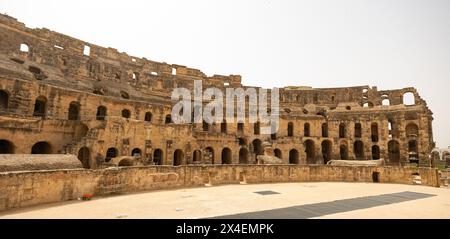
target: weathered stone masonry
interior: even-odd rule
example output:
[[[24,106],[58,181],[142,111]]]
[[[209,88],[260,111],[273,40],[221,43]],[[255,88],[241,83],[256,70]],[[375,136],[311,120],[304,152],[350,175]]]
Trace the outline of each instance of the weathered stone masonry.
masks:
[[[101,47],[45,29],[31,29],[9,16],[0,14],[0,153],[15,153],[76,154],[86,168],[100,168],[116,156],[141,155],[145,164],[168,165],[209,164],[251,164],[256,162],[256,156],[262,152],[261,142],[271,142],[276,156],[281,158],[285,164],[323,164],[332,159],[356,159],[367,160],[384,158],[388,164],[398,166],[407,164],[410,159],[418,158],[422,166],[430,166],[429,154],[434,147],[432,128],[432,113],[414,87],[395,90],[379,90],[375,87],[361,86],[342,88],[316,89],[308,87],[287,87],[280,89],[281,102],[280,131],[275,135],[259,135],[259,124],[222,124],[210,125],[198,124],[176,125],[171,122],[170,114],[173,103],[170,99],[171,90],[176,87],[193,88],[193,80],[202,80],[204,88],[211,86],[223,89],[227,87],[243,87],[240,75],[220,76],[207,76],[199,70],[183,66],[157,62],[120,53],[116,49]],[[125,161],[118,164],[128,165]]]

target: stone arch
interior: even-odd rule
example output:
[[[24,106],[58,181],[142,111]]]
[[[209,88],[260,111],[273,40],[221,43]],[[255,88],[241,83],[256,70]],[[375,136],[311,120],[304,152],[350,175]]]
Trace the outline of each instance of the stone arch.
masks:
[[[357,160],[361,160],[365,159],[364,149],[364,145],[362,141],[360,140],[358,140],[354,142],[354,151],[355,157]]]
[[[340,147],[340,156],[341,160],[348,160],[349,158],[348,146],[344,144],[341,144]]]
[[[114,158],[118,156],[119,154],[117,148],[111,147],[112,148],[108,148],[106,152],[105,162],[110,162],[112,158]]]
[[[326,138],[329,137],[328,123],[323,123],[322,126],[322,137]]]
[[[376,123],[372,123],[371,126],[371,136],[372,142],[378,142],[379,140],[379,133],[378,124]]]
[[[346,136],[346,125],[344,123],[340,123],[339,128],[339,138],[345,138]]]
[[[69,105],[68,116],[68,120],[79,120],[80,118],[80,103],[76,101],[71,101]]]
[[[299,154],[298,150],[294,149],[291,149],[289,152],[289,164],[300,164],[299,155]]]
[[[129,119],[131,117],[131,113],[130,110],[126,109],[123,109],[121,113],[122,117],[125,118]]]
[[[293,137],[294,135],[294,126],[293,122],[289,122],[288,125],[287,129],[287,133],[288,137]]]
[[[311,132],[310,125],[309,123],[305,123],[304,126],[304,135],[305,137],[309,137],[311,136]]]
[[[386,98],[387,99],[383,99],[382,102],[382,106],[390,106],[391,104],[390,99]]]
[[[389,163],[392,164],[397,164],[397,166],[400,162],[400,144],[395,140],[390,140],[388,143],[388,149]]]
[[[248,153],[249,153],[247,149],[245,148],[241,148],[239,151],[239,164],[247,164],[249,163],[248,158]]]
[[[15,147],[13,143],[8,140],[1,139],[0,142],[0,154],[14,154],[15,150]]]
[[[380,147],[377,145],[373,145],[372,148],[372,159],[375,160],[379,160],[381,158],[380,153]]]
[[[83,168],[89,169],[90,168],[91,152],[89,148],[87,147],[83,147],[79,149],[77,157],[81,162],[83,166]]]
[[[258,155],[262,155],[264,154],[262,145],[262,141],[260,139],[256,139],[254,140],[253,140],[252,144],[255,157],[256,162],[258,162],[257,157]]]
[[[173,161],[173,166],[179,166],[183,164],[184,158],[184,153],[181,149],[177,149],[176,151],[175,149]]]
[[[405,129],[407,137],[418,137],[419,135],[419,126],[418,128],[417,124],[413,123],[409,123],[406,127]]]
[[[104,106],[100,106],[97,108],[96,119],[97,120],[105,120],[107,115],[107,108]]]
[[[200,150],[195,150],[193,153],[193,162],[201,162],[202,160],[202,154]]]
[[[417,140],[409,140],[408,143],[408,152],[409,158],[416,158],[416,160],[419,156],[419,149]]]
[[[163,165],[163,151],[159,148],[155,150],[153,154],[153,161],[155,165]]]
[[[331,160],[332,146],[332,144],[330,140],[324,140],[321,144],[322,149],[322,153],[324,164],[328,164],[326,163]]]
[[[205,152],[204,157],[205,159],[209,159],[209,162],[212,164],[216,163],[215,162],[215,153],[213,148],[211,147],[207,147],[206,149],[205,147]]]
[[[44,96],[40,96],[35,99],[34,109],[33,116],[35,116],[45,118],[46,114],[47,106],[47,98]]]
[[[51,154],[52,152],[52,148],[50,144],[48,142],[44,141],[41,141],[36,143],[32,146],[31,153],[32,154]]]
[[[131,153],[131,156],[140,157],[142,157],[142,150],[138,148],[134,148]]]
[[[274,152],[275,157],[282,159],[282,151],[280,149],[276,148],[275,147]]]
[[[0,90],[0,111],[6,111],[8,108],[9,99],[9,95],[6,91],[2,90]]]
[[[144,121],[149,122],[151,122],[153,117],[152,113],[150,112],[146,112],[144,119]]]
[[[355,130],[354,134],[355,138],[361,138],[362,136],[362,127],[361,123],[357,122],[359,123],[355,123]]]
[[[172,119],[171,114],[167,114],[165,117],[165,124],[168,124],[173,123]]]
[[[415,101],[415,97],[414,93],[410,92],[407,92],[403,94],[403,104],[407,106],[415,105],[416,104]]]
[[[315,151],[315,146],[314,141],[310,140],[306,140],[304,143],[305,150],[306,156],[307,164],[316,164]]]
[[[232,164],[232,153],[231,149],[227,148],[223,148],[221,156],[222,154],[221,160],[222,158],[222,164]]]

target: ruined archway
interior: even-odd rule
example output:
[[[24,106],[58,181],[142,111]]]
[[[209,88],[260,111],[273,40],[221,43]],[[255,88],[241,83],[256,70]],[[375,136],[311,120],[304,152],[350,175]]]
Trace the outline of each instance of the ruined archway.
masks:
[[[126,109],[123,109],[121,114],[123,118],[127,118],[127,119],[131,117],[131,113],[130,110]]]
[[[134,148],[131,153],[131,156],[137,157],[141,157],[142,155],[142,150],[138,148]]]
[[[321,143],[322,148],[322,153],[324,164],[328,164],[326,163],[331,160],[332,145],[331,141],[327,140],[326,140]]]
[[[288,125],[287,131],[288,135],[288,137],[293,137],[294,135],[294,126],[293,122],[289,122]]]
[[[228,148],[224,148],[222,151],[222,164],[232,164],[232,153],[230,149]]]
[[[8,109],[9,95],[6,91],[2,90],[0,90],[0,111],[6,111]]]
[[[357,160],[361,160],[365,159],[364,149],[364,145],[362,141],[358,140],[354,142],[354,151],[355,157]]]
[[[362,127],[361,123],[355,123],[355,130],[354,134],[355,138],[361,138],[362,136]]]
[[[391,140],[388,144],[388,153],[389,163],[392,164],[398,165],[400,162],[400,144],[395,140]]]
[[[304,136],[306,137],[310,137],[311,135],[310,129],[310,125],[309,123],[305,123],[304,126]]]
[[[168,114],[167,116],[166,114],[165,120],[165,124],[168,124],[173,123],[172,118],[170,114]]]
[[[46,112],[47,102],[47,98],[43,96],[38,96],[35,101],[34,108],[33,116],[45,118]]]
[[[239,164],[246,164],[250,163],[248,161],[248,150],[245,148],[241,148],[239,152]]]
[[[200,150],[195,150],[193,153],[193,162],[197,163],[202,161],[202,155]]]
[[[282,159],[282,151],[280,149],[276,148],[275,150],[274,148],[274,153],[275,157]]]
[[[215,162],[215,158],[214,149],[211,147],[207,147],[206,149],[205,147],[205,152],[204,157],[205,161],[209,161],[212,164],[216,163]]]
[[[15,151],[15,147],[13,143],[7,140],[2,140],[4,139],[0,140],[0,154],[14,154]]]
[[[306,140],[304,144],[306,156],[307,164],[316,164],[315,151],[315,146],[314,141],[310,140]]]
[[[349,158],[348,148],[347,145],[341,144],[340,147],[340,156],[341,160],[348,160]]]
[[[105,119],[107,115],[107,108],[104,106],[100,106],[97,108],[96,119],[97,120],[105,120]]]
[[[176,151],[175,149],[173,160],[173,166],[179,166],[183,164],[184,158],[184,153],[181,149],[177,149]]]
[[[379,135],[378,124],[376,123],[372,123],[371,126],[371,136],[372,142],[378,142],[379,140]]]
[[[375,160],[379,160],[380,158],[380,149],[378,145],[373,145],[372,148],[372,159]]]
[[[43,141],[39,142],[38,142],[32,146],[31,153],[32,154],[50,154],[52,153],[52,149],[51,145],[47,142]]]
[[[294,149],[291,149],[289,152],[289,164],[298,164],[300,163],[299,159],[299,155],[298,150]]]
[[[89,169],[90,167],[90,161],[91,157],[90,150],[88,147],[83,147],[79,149],[78,154],[78,158],[81,162],[83,166],[83,168]]]
[[[118,156],[118,150],[116,148],[112,147],[110,148],[108,148],[106,152],[105,162],[110,162],[112,158],[114,158]]]
[[[345,138],[346,136],[346,125],[343,123],[342,122],[339,126],[339,138]]]
[[[79,120],[80,118],[80,103],[75,101],[72,101],[69,105],[68,116],[68,120]]]
[[[149,122],[151,122],[153,117],[152,113],[150,112],[146,112],[144,119],[144,121]]]
[[[153,154],[153,161],[155,165],[163,165],[163,151],[160,149],[156,149]]]
[[[407,137],[418,137],[419,135],[419,126],[418,128],[417,124],[413,123],[409,123],[406,127],[406,129],[405,127]]]
[[[322,137],[326,138],[329,137],[328,123],[323,123],[322,126]]]
[[[256,162],[258,162],[257,157],[259,155],[263,155],[262,141],[258,139],[254,139],[252,143],[255,157]]]

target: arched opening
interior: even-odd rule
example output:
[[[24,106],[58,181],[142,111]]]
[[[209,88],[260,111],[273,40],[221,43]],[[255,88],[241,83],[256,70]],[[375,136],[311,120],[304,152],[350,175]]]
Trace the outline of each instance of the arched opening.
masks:
[[[207,147],[206,149],[205,147],[205,152],[204,157],[205,161],[210,162],[212,164],[216,163],[215,162],[215,160],[214,149],[211,147]]]
[[[359,141],[355,141],[354,146],[354,150],[355,156],[357,160],[363,160],[364,158],[364,146],[362,141],[358,140]]]
[[[97,120],[105,120],[105,119],[107,115],[107,108],[104,106],[100,106],[97,108],[96,119]]]
[[[184,158],[184,152],[182,150],[178,149],[176,151],[175,149],[173,161],[173,166],[179,166],[183,164]]]
[[[80,106],[79,102],[76,102],[74,101],[70,103],[69,107],[68,116],[68,120],[79,120],[80,118],[79,116]]]
[[[282,151],[280,149],[276,148],[275,150],[274,148],[274,153],[275,157],[280,158],[278,159],[282,159]]]
[[[403,95],[403,104],[407,106],[414,105],[415,105],[415,97],[413,93],[412,92],[408,92]]]
[[[202,155],[200,150],[195,150],[193,153],[193,162],[201,162],[202,158]]]
[[[248,150],[245,148],[241,148],[239,152],[239,164],[248,164]]]
[[[322,153],[324,164],[328,164],[326,163],[331,160],[332,145],[331,142],[332,141],[326,140],[324,141],[323,141],[321,145],[322,147]]]
[[[21,45],[20,43],[20,50],[21,52],[25,52],[28,53],[29,52],[29,48],[27,44],[22,43]]]
[[[341,160],[347,160],[349,159],[348,148],[346,145],[340,145],[340,156]]]
[[[255,135],[259,135],[260,133],[260,123],[258,120],[255,124],[254,122],[254,133]]]
[[[237,130],[239,133],[243,133],[244,131],[244,123],[242,122],[238,122],[237,126]]]
[[[227,123],[225,119],[223,122],[222,120],[221,127],[221,133],[225,133],[226,135],[227,131]]]
[[[78,158],[81,162],[83,166],[83,168],[89,169],[90,167],[90,151],[88,147],[83,147],[79,149],[78,154]]]
[[[362,136],[362,127],[361,123],[355,123],[355,138],[361,138]]]
[[[253,140],[252,144],[254,152],[256,162],[258,162],[257,156],[259,155],[263,155],[262,141],[258,139],[254,139],[256,140]]]
[[[110,162],[112,158],[114,158],[118,156],[118,150],[116,148],[110,147],[112,148],[108,148],[106,153],[105,162]]]
[[[297,150],[295,149],[291,149],[289,152],[289,164],[297,164],[301,163],[299,161],[299,154]]]
[[[388,147],[389,163],[392,164],[398,165],[400,162],[400,145],[397,141],[393,140],[391,140],[390,142],[389,140]]]
[[[326,138],[329,137],[328,129],[328,125],[327,123],[323,123],[322,126],[322,137]]]
[[[339,126],[339,137],[341,138],[345,138],[346,136],[346,125],[343,123],[342,122]]]
[[[373,145],[372,148],[372,159],[375,160],[379,160],[380,158],[380,149],[378,145]]]
[[[0,111],[6,111],[8,108],[9,95],[6,91],[2,90],[0,90]]]
[[[379,140],[379,135],[378,124],[376,123],[372,123],[371,126],[371,136],[372,142],[378,142]]]
[[[0,140],[0,154],[14,154],[15,150],[15,147],[13,143],[7,140]]]
[[[152,120],[152,113],[150,112],[146,112],[144,119],[144,121],[149,122],[153,121]]]
[[[130,98],[128,93],[124,91],[120,91],[120,93],[121,97],[125,99],[129,99]]]
[[[131,156],[137,157],[141,157],[142,155],[142,150],[138,148],[134,148],[131,153]]]
[[[304,136],[306,137],[310,137],[311,133],[310,135],[310,125],[309,123],[305,123],[304,126]]]
[[[155,165],[163,165],[163,151],[160,149],[156,149],[153,154],[153,161]]]
[[[407,137],[418,137],[419,135],[419,128],[415,123],[411,123],[406,126],[406,133]]]
[[[209,130],[209,124],[205,121],[203,121],[202,125],[202,129],[204,132],[208,132]]]
[[[308,140],[304,142],[306,156],[307,162],[307,164],[314,164],[316,163],[315,152],[315,146],[313,141],[312,140]]]
[[[128,118],[127,119],[131,117],[131,115],[130,110],[126,109],[123,109],[121,115],[122,113],[122,117],[124,118]]]
[[[46,112],[46,107],[47,101],[46,97],[42,96],[38,96],[40,97],[36,98],[34,108],[33,116],[35,116],[45,118]]]
[[[294,126],[292,122],[289,122],[288,125],[288,130],[287,128],[288,133],[288,137],[293,137],[294,135]]]
[[[419,157],[419,155],[418,142],[415,140],[410,140],[408,143],[408,155],[410,160],[415,160],[417,161]]]
[[[173,123],[172,118],[170,114],[168,114],[167,116],[166,114],[165,120],[165,124],[168,124]]]
[[[390,106],[390,100],[388,99],[383,99],[382,101],[382,105],[385,106]]]
[[[42,141],[40,142],[38,142],[32,146],[31,153],[32,154],[50,154],[52,153],[52,149],[50,144],[48,142]]]
[[[388,123],[389,137],[393,138],[397,138],[396,130],[396,126],[393,119],[388,119]]]
[[[224,148],[222,151],[222,164],[232,164],[232,153],[230,149],[228,148]]]

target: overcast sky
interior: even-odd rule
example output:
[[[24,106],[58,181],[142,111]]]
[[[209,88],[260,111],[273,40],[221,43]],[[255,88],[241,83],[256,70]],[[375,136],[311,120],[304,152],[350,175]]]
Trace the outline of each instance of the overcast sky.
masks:
[[[412,86],[417,88],[434,113],[434,138],[440,148],[450,146],[450,109],[450,0],[313,0],[309,1],[293,0],[225,0],[221,1],[207,0],[172,0],[156,1],[142,0],[114,1],[12,0],[0,0],[0,12],[13,16],[30,27],[46,28],[105,47],[112,47],[138,57],[200,69],[208,75],[219,74],[240,74],[243,78],[243,84],[260,86],[269,88],[296,85],[319,87],[339,87],[363,85],[377,86],[381,89],[395,89]]]

